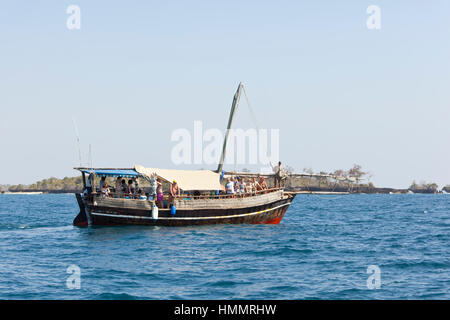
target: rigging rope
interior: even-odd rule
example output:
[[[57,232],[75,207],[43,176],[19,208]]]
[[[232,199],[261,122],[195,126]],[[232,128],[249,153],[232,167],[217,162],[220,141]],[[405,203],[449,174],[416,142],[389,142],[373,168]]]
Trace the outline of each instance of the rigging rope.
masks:
[[[259,134],[259,124],[257,120],[256,115],[253,109],[252,108],[250,103],[244,86],[242,86],[245,98],[246,98],[247,105],[249,109],[255,125],[257,131]]]

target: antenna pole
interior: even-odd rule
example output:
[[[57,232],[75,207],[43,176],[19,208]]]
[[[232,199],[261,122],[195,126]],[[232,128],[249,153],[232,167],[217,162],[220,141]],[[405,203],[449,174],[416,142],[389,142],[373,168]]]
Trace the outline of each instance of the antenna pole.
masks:
[[[73,117],[73,123],[77,140],[77,144],[79,156],[80,167],[82,167],[82,158],[81,153],[80,142],[78,130],[75,119]]]
[[[89,165],[92,169],[93,168],[92,157],[92,153],[91,144],[89,144]]]

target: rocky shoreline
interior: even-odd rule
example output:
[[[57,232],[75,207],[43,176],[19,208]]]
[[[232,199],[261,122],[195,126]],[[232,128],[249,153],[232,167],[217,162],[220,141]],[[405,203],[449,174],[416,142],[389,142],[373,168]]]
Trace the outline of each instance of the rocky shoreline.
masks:
[[[385,188],[372,187],[362,186],[356,186],[352,189],[347,187],[325,188],[311,186],[313,187],[288,187],[284,190],[294,192],[313,192],[344,193],[377,194],[409,194],[413,193],[428,194],[432,194],[439,193],[432,190],[421,189],[421,190],[400,189],[392,188],[385,187]]]

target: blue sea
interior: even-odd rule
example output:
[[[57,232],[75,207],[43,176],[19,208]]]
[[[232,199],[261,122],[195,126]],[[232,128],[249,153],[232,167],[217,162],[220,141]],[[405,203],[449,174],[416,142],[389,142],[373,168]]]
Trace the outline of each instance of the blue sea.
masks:
[[[2,194],[0,198],[0,299],[450,299],[450,195],[298,195],[280,225],[225,225],[182,227],[73,227],[72,222],[78,211],[75,195],[14,195]]]

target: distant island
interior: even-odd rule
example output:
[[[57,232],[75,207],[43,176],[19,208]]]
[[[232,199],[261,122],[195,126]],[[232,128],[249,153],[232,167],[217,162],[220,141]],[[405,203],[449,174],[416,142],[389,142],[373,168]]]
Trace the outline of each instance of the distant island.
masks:
[[[75,193],[82,192],[83,188],[82,176],[78,177],[65,177],[60,179],[53,177],[39,181],[33,184],[29,185],[17,184],[19,185],[0,185],[0,192],[33,192],[56,193]]]
[[[296,174],[291,166],[286,166],[286,172],[289,174],[285,184],[286,190],[312,192],[337,192],[360,193],[370,193],[368,194],[385,193],[387,194],[392,193],[399,194],[414,193],[433,194],[437,193],[450,192],[450,185],[446,185],[441,191],[435,182],[429,183],[424,181],[419,183],[413,182],[409,187],[400,189],[388,187],[376,187],[369,179],[373,176],[368,172],[362,171],[362,167],[355,163],[352,168],[345,170],[339,169],[329,173],[321,171],[316,173],[310,168],[304,168],[302,174]]]
[[[339,169],[329,173],[321,171],[316,173],[311,168],[304,168],[302,174],[296,174],[293,168],[289,166],[284,167],[287,174],[285,181],[285,189],[289,191],[320,192],[371,193],[419,193],[430,194],[446,192],[450,194],[450,185],[446,185],[441,191],[436,183],[419,182],[413,181],[409,187],[403,189],[399,189],[386,187],[376,187],[370,180],[371,175],[367,172],[362,171],[361,165],[356,164],[348,170]],[[65,177],[61,179],[53,177],[39,181],[30,185],[0,185],[0,192],[10,192],[14,193],[25,192],[64,193],[78,193],[83,191],[83,187],[82,176],[76,177]],[[148,182],[141,178],[138,183],[143,187],[149,187]],[[106,182],[110,185],[114,184],[113,178],[108,178]],[[243,169],[242,172],[248,172],[248,169]]]

